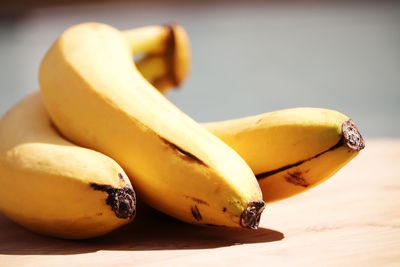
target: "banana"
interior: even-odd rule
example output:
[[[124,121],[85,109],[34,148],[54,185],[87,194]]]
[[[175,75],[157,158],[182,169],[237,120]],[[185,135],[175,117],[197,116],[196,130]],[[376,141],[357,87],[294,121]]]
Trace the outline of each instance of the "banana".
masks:
[[[148,79],[151,77],[157,77],[159,70],[154,68],[154,64],[146,65],[146,61],[138,60],[136,63],[137,68],[141,69],[144,76],[147,79],[160,91],[164,92],[169,88],[179,86],[185,79],[190,69],[191,56],[190,43],[186,32],[182,26],[176,23],[173,23],[163,26],[156,25],[122,31],[122,33],[127,41],[131,49],[131,53],[135,55],[142,53],[146,55],[142,58],[152,57],[156,59],[161,56],[163,61],[167,68],[163,69],[163,74],[161,79]],[[143,66],[140,62],[144,62]]]
[[[135,66],[132,59],[132,45],[123,33],[107,25],[96,23],[86,23],[71,27],[64,32],[49,50],[42,61],[39,73],[40,86],[45,106],[53,121],[61,133],[75,143],[101,152],[115,159],[125,170],[131,179],[132,184],[140,197],[153,207],[169,215],[190,223],[199,224],[206,224],[257,229],[262,211],[265,205],[257,180],[249,167],[238,154],[216,137],[200,126],[171,103],[142,76]]]
[[[343,114],[334,110],[303,107],[282,110],[239,119],[202,124],[205,128],[217,136],[242,156],[252,169],[256,176],[261,188],[266,202],[272,202],[284,199],[306,191],[328,179],[358,154],[365,146],[363,138],[352,120]]]
[[[128,178],[120,166],[112,159],[95,151],[79,147],[63,139],[52,126],[49,118],[44,108],[39,91],[24,99],[9,111],[0,121],[0,211],[12,220],[32,231],[56,237],[74,239],[81,239],[99,236],[109,232],[133,220],[136,209],[136,198]]]
[[[328,179],[359,153],[365,146],[363,139],[353,122],[346,116],[333,110],[314,108],[295,108],[272,112],[244,118],[227,121],[201,124],[207,129],[221,139],[238,153],[248,164],[256,175],[266,202],[272,202],[284,199],[306,191]],[[162,81],[168,71],[169,65],[162,54],[143,57],[136,65],[146,78]]]
[[[136,202],[135,194],[125,173],[117,163],[103,154],[76,146],[62,138],[52,126],[43,106],[39,92],[25,99],[10,111],[0,122],[1,157],[0,168],[0,210],[8,217],[29,229],[36,232],[52,236],[64,238],[79,239],[99,236],[133,220],[135,214]],[[133,47],[134,53],[153,54],[162,55],[165,62],[173,69],[172,63],[177,62],[183,57],[189,48],[186,33],[179,24],[170,24],[165,26],[148,26],[123,32],[130,43],[137,44],[146,44],[139,47]],[[169,86],[176,86],[184,80],[187,70],[182,69],[188,58],[179,64],[181,73],[171,73],[176,76],[163,75]]]

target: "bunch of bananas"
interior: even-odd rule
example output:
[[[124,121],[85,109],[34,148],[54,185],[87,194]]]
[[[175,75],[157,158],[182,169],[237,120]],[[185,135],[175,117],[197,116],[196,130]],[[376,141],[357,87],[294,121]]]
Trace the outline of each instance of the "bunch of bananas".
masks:
[[[80,239],[103,235],[133,220],[136,213],[136,194],[151,206],[169,215],[189,223],[257,229],[265,204],[301,193],[326,180],[353,158],[364,146],[364,142],[354,123],[346,116],[336,111],[316,108],[297,108],[277,111],[229,121],[198,124],[167,100],[163,94],[167,89],[179,85],[186,77],[190,64],[190,45],[185,31],[180,25],[151,26],[125,31],[120,31],[107,25],[96,23],[85,23],[68,28],[52,46],[42,60],[39,72],[40,90],[27,97],[10,110],[0,121],[0,211],[14,221],[35,232],[63,238]],[[133,55],[143,55],[135,62]]]

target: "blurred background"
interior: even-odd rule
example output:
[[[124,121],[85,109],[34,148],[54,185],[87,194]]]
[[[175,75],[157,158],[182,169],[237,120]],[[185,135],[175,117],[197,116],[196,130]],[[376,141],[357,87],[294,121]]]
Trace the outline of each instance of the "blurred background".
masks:
[[[182,87],[167,94],[168,98],[194,119],[201,122],[228,119],[292,107],[309,106],[335,109],[348,115],[355,121],[363,135],[367,137],[400,137],[400,3],[393,1],[239,1],[110,1],[2,0],[0,10],[0,116],[27,94],[38,88],[38,68],[43,55],[55,40],[67,27],[81,22],[94,21],[106,23],[121,29],[128,29],[153,24],[162,24],[177,20],[188,32],[192,45],[193,61],[191,73]]]

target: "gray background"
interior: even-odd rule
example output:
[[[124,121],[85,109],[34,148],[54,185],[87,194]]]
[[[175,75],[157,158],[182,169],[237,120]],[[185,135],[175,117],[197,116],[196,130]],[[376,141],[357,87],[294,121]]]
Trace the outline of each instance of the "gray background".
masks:
[[[2,115],[19,100],[38,87],[38,67],[45,52],[61,32],[71,25],[88,21],[96,21],[110,24],[122,30],[152,24],[162,24],[172,21],[180,22],[187,30],[192,43],[193,63],[189,78],[181,88],[168,94],[168,98],[195,119],[201,122],[228,119],[286,108],[302,106],[324,107],[338,110],[353,118],[363,135],[369,137],[400,137],[399,114],[400,116],[400,4],[393,2],[357,2],[347,3],[327,1],[323,3],[305,2],[300,3],[290,2],[281,3],[275,2],[167,2],[109,2],[78,4],[32,6],[17,16],[7,16],[7,8],[3,9],[0,25],[0,115]]]

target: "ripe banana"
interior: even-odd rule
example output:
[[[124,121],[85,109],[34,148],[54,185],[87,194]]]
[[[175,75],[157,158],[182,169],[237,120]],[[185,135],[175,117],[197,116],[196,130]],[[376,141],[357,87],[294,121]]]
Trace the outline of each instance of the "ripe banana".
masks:
[[[261,188],[266,202],[271,202],[287,198],[305,191],[323,182],[334,174],[358,154],[365,145],[362,137],[352,120],[337,111],[317,108],[292,108],[239,119],[203,124],[205,128],[217,136],[242,156],[252,169],[256,176]]]
[[[198,224],[208,224],[257,229],[261,213],[265,204],[262,199],[262,194],[254,174],[240,156],[220,140],[192,120],[160,94],[137,70],[132,59],[132,45],[121,32],[107,25],[95,23],[86,23],[71,27],[65,31],[50,49],[41,63],[39,75],[40,86],[46,108],[56,126],[62,134],[77,144],[94,149],[114,158],[127,172],[136,191],[148,204],[165,213],[187,222]]]
[[[94,237],[107,233],[133,220],[136,208],[136,198],[128,178],[120,166],[110,158],[100,153],[74,145],[61,137],[52,126],[49,118],[44,108],[39,92],[24,99],[9,111],[0,121],[0,211],[12,220],[29,229],[39,233],[62,238],[79,239]]]
[[[221,122],[205,123],[204,127],[221,139],[238,153],[248,164],[256,175],[266,202],[273,202],[287,198],[305,191],[326,180],[334,174],[353,158],[364,148],[364,142],[354,123],[346,116],[336,111],[332,110],[313,108],[295,108],[272,112],[250,117]],[[137,65],[140,71],[149,79],[155,79],[160,81],[165,77],[169,67],[163,55],[150,55],[141,59]],[[153,69],[152,73],[147,71]]]
[[[144,76],[147,79],[160,91],[165,91],[170,88],[179,86],[185,78],[190,68],[191,57],[190,44],[187,34],[183,27],[176,23],[172,23],[165,26],[156,25],[122,31],[123,34],[131,48],[131,51],[134,55],[142,53],[146,55],[142,58],[154,57],[157,58],[161,56],[164,64],[168,67],[163,70],[164,71],[161,79],[148,79],[151,77],[157,77],[159,71],[154,66],[154,64],[140,66],[141,59],[136,62],[136,66],[141,69]]]

